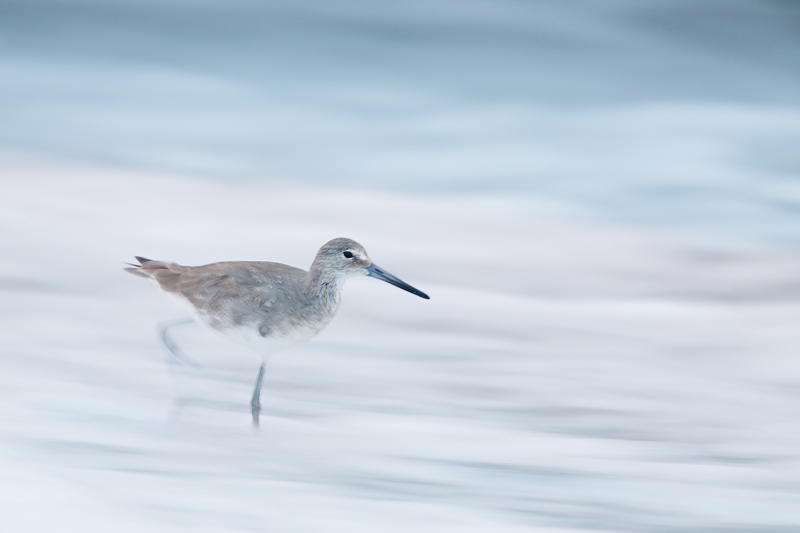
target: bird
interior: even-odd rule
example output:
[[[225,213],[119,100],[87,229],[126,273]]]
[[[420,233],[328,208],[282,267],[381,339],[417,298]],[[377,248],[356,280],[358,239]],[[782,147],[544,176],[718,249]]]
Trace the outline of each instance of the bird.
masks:
[[[269,357],[314,337],[330,323],[340,306],[342,289],[347,279],[360,276],[376,278],[425,299],[430,299],[428,295],[403,281],[374,264],[363,246],[349,238],[335,238],[324,244],[317,253],[308,271],[281,263],[256,261],[235,261],[219,262],[198,266],[184,266],[173,262],[153,260],[135,255],[138,264],[128,263],[127,272],[152,280],[162,292],[185,305],[194,320],[227,339],[251,349],[262,358],[250,404],[253,426],[258,427],[261,408],[260,395],[265,368]],[[162,339],[173,352],[163,331]]]

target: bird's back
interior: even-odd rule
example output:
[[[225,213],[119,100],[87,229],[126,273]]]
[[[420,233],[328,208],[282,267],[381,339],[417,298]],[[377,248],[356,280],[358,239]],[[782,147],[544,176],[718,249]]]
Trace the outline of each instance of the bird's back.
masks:
[[[278,338],[305,340],[323,328],[330,317],[320,316],[319,312],[308,305],[308,299],[304,289],[307,274],[305,270],[274,262],[222,262],[193,267],[182,266],[176,263],[149,260],[137,257],[141,264],[126,270],[137,275],[153,279],[164,293],[182,298],[188,304],[194,316],[210,327],[228,336],[234,336],[247,333],[248,339],[242,343],[252,346],[257,339]],[[251,334],[258,334],[253,340]]]

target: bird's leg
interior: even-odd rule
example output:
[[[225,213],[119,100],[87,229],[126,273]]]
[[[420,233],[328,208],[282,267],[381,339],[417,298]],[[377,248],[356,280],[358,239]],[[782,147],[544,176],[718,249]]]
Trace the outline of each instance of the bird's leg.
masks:
[[[194,319],[189,318],[172,321],[159,322],[156,327],[158,336],[164,346],[178,359],[195,368],[201,368],[202,366],[195,362],[180,349],[168,336],[168,329],[171,327],[184,324],[193,323]]]
[[[261,409],[260,399],[261,389],[266,363],[262,362],[259,371],[256,383],[251,402],[251,409],[253,425],[255,428],[259,427],[259,417]]]

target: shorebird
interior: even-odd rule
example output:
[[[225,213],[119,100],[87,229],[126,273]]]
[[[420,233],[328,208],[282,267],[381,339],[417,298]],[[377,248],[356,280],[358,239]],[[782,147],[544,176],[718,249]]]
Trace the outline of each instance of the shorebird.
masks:
[[[235,261],[214,263],[201,266],[183,266],[173,262],[151,260],[137,256],[138,264],[124,270],[153,280],[163,292],[185,304],[193,318],[213,331],[232,341],[250,347],[262,357],[251,403],[251,410],[254,427],[259,425],[261,384],[269,356],[314,337],[330,322],[339,308],[342,288],[348,277],[368,276],[384,281],[425,299],[429,296],[382,269],[372,262],[363,246],[348,238],[336,238],[321,246],[308,271],[280,263]],[[166,334],[162,331],[162,339],[170,350],[174,351],[167,342]]]

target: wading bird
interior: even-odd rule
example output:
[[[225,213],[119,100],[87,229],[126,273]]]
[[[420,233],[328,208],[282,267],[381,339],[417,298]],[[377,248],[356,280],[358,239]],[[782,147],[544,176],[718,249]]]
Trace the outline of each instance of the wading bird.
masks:
[[[329,323],[338,309],[344,282],[350,277],[367,276],[377,278],[425,299],[430,299],[427,295],[385,271],[373,263],[362,246],[351,239],[336,238],[321,247],[308,271],[279,263],[232,261],[193,267],[136,257],[138,264],[124,270],[153,280],[164,293],[174,296],[187,305],[192,316],[202,324],[232,341],[247,346],[258,353],[262,360],[251,402],[253,424],[258,427],[260,410],[260,393],[266,362],[270,356],[313,337]],[[163,331],[162,338],[169,349],[174,352]]]

